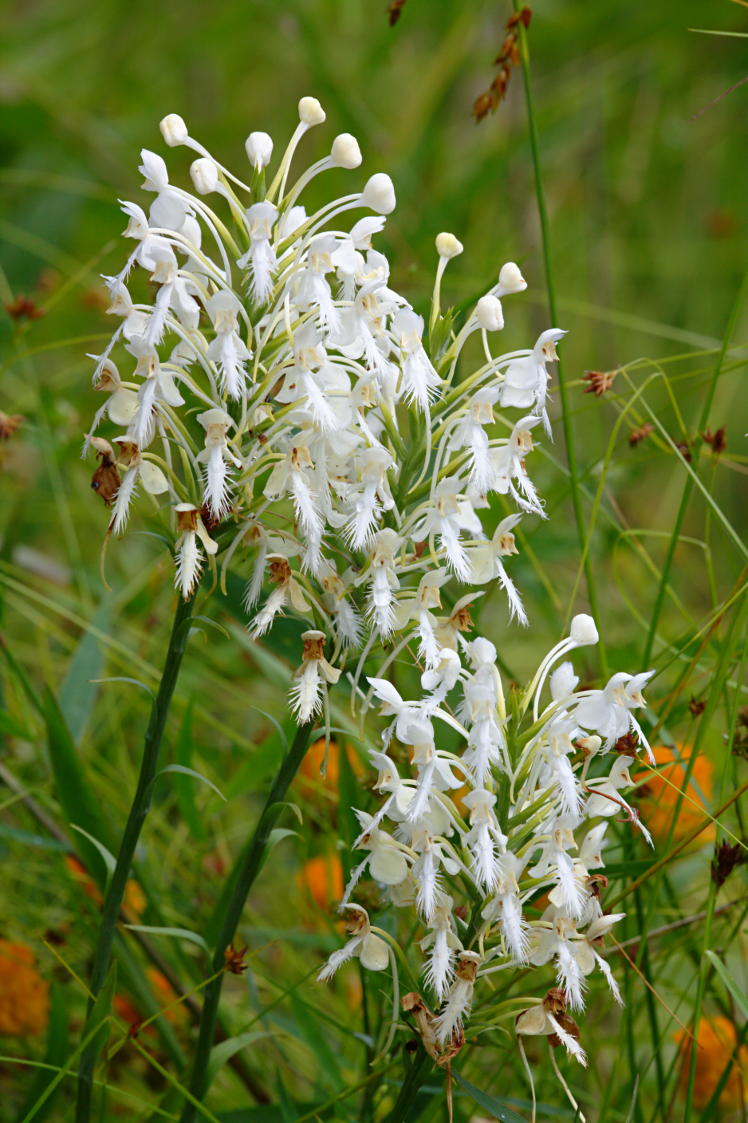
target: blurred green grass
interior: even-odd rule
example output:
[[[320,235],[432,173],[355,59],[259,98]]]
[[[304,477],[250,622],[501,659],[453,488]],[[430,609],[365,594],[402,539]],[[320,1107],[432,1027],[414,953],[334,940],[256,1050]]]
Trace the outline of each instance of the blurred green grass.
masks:
[[[397,28],[388,28],[383,2],[315,0],[130,3],[41,0],[4,5],[0,22],[0,304],[26,292],[47,312],[31,325],[15,324],[0,310],[0,410],[28,418],[2,454],[2,626],[33,679],[60,688],[103,599],[114,623],[99,639],[100,674],[156,681],[170,596],[168,560],[156,540],[136,534],[110,547],[106,568],[114,594],[103,597],[98,556],[107,513],[88,487],[91,467],[79,460],[81,434],[99,400],[91,392],[89,359],[112,328],[101,307],[98,273],[115,271],[123,255],[116,198],[138,198],[140,147],[164,151],[157,123],[166,112],[181,112],[196,136],[231,166],[243,164],[243,138],[253,128],[267,129],[280,147],[294,126],[297,97],[313,93],[327,107],[328,124],[305,139],[304,160],[323,154],[337,131],[355,132],[366,157],[362,175],[387,169],[397,185],[398,207],[385,229],[397,284],[421,307],[430,289],[434,234],[451,229],[465,243],[465,254],[450,266],[444,291],[455,304],[482,290],[507,258],[519,261],[531,287],[507,303],[507,348],[547,326],[542,258],[520,75],[515,73],[506,102],[478,127],[471,120],[472,101],[489,83],[510,4],[448,0],[408,0]],[[644,399],[675,441],[690,435],[746,264],[745,156],[748,86],[709,106],[748,69],[742,40],[698,36],[688,26],[746,27],[746,12],[731,3],[579,4],[549,0],[536,6],[529,36],[562,325],[571,332],[562,346],[587,496],[602,482],[602,507],[590,552],[604,592],[602,620],[619,668],[638,663],[686,466],[662,441],[629,448],[625,423],[608,467],[601,462],[614,424],[633,391],[619,374],[613,400],[583,396],[578,380],[586,369],[610,370],[643,356],[667,361],[668,385],[653,383]],[[219,876],[256,813],[255,801],[235,788],[238,775],[260,788],[274,766],[260,751],[273,727],[252,706],[282,713],[284,687],[243,643],[237,619],[217,600],[212,608],[232,629],[231,644],[208,633],[185,668],[172,730],[172,744],[190,698],[194,699],[192,765],[235,796],[226,807],[203,786],[193,792],[204,837],[185,821],[177,790],[163,791],[138,860],[150,903],[145,922],[197,928],[216,897]],[[298,797],[306,818],[300,839],[281,844],[252,901],[252,973],[234,986],[233,1029],[245,1029],[253,1016],[273,1034],[261,1056],[266,1072],[283,1071],[296,1100],[317,1103],[361,1078],[361,1044],[346,1041],[352,985],[321,993],[309,980],[333,938],[333,919],[312,918],[294,880],[304,859],[330,848],[333,794]],[[2,860],[8,872],[0,895],[10,938],[63,933],[62,958],[85,975],[94,914],[43,831],[10,795],[3,804]],[[512,670],[521,676],[558,631],[578,573],[579,555],[559,438],[538,471],[552,521],[533,529],[513,572],[528,596],[538,631],[505,643]],[[743,577],[745,560],[698,494],[684,528],[695,542],[680,546],[656,650],[660,661],[721,608]],[[117,827],[126,815],[148,699],[137,687],[113,683],[91,691],[80,742],[90,783]],[[744,527],[746,400],[742,389],[748,324],[742,311],[712,412],[712,426],[727,425],[728,452],[718,460],[704,451],[701,478],[739,534]],[[623,1053],[621,1015],[593,1002],[584,1033],[600,1045],[593,1073],[573,1078],[607,1121],[628,1119],[630,1073],[611,1091]],[[674,671],[653,700],[667,715],[666,736],[693,737],[688,696],[708,697],[725,635],[715,630],[702,650],[694,640],[675,661],[677,671],[693,660],[686,686],[677,691]],[[4,699],[20,728],[12,736],[7,761],[32,796],[60,821],[38,722],[11,682]],[[686,927],[661,941],[654,953],[656,986],[685,1019],[699,938]],[[702,850],[677,866],[652,920],[661,926],[703,906],[710,854]],[[704,749],[717,761],[743,684],[734,680],[704,737]],[[111,1078],[149,1101],[146,1063],[134,1059]],[[646,1034],[644,991],[632,982],[627,1026]],[[168,951],[185,984],[201,975],[194,949]],[[642,1092],[647,1120],[653,1084],[653,1056],[641,1048]],[[216,1089],[228,1108],[245,1103],[228,1074]],[[544,1073],[538,1089],[548,1103],[560,1102],[559,1087]],[[717,933],[730,949],[737,915],[728,914]],[[303,979],[294,997],[266,1012],[283,987]],[[505,1086],[520,1098],[528,1093],[518,1066]],[[636,387],[657,368],[642,363],[629,373]],[[671,1026],[662,1035],[668,1066],[674,1058]],[[723,992],[709,995],[710,1010],[730,1008]],[[178,150],[168,160],[184,176],[188,161]],[[469,1119],[469,1107],[456,1100],[456,1118]],[[72,990],[66,969],[56,966],[58,981]],[[609,857],[625,864],[630,857],[619,847]]]

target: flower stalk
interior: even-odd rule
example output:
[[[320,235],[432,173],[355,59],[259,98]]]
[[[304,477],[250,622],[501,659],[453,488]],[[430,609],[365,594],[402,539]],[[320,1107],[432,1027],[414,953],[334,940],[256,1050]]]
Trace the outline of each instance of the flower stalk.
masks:
[[[205,991],[193,1068],[189,1089],[196,1101],[201,1102],[208,1089],[208,1063],[215,1038],[216,1024],[226,962],[226,953],[234,939],[248,895],[262,866],[272,829],[285,796],[305,755],[309,742],[311,725],[307,724],[299,727],[291,746],[277,773],[255,830],[238,859],[232,879],[233,885],[225,910],[215,945],[211,967],[214,977]],[[186,1101],[180,1123],[193,1123],[196,1117],[194,1101]]]
[[[146,732],[138,781],[111,879],[104,902],[89,986],[90,992],[88,1017],[102,988],[110,966],[118,919],[137,844],[150,807],[159,760],[160,748],[173,694],[186,648],[189,632],[189,621],[193,610],[194,598],[186,599],[179,597],[177,601],[171,633],[158,692],[153,702]],[[82,1054],[78,1077],[76,1123],[88,1123],[91,1116],[93,1076],[99,1050],[95,1034]]]

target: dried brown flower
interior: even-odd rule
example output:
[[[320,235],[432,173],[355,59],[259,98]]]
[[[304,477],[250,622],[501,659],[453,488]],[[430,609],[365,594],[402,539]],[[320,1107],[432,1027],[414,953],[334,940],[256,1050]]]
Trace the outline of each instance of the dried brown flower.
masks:
[[[24,319],[30,321],[36,320],[42,317],[46,314],[45,309],[41,308],[32,300],[19,293],[15,300],[5,305],[6,313],[14,320],[19,321]]]
[[[612,388],[617,371],[610,372],[586,371],[582,379],[588,383],[583,393],[594,393],[596,397],[599,397]]]
[[[647,421],[642,425],[640,425],[638,429],[632,429],[629,435],[629,443],[633,449],[634,448],[648,437],[654,427]]]
[[[247,946],[239,949],[235,948],[232,943],[224,952],[225,970],[233,974],[242,975],[247,969],[248,965],[246,962]]]

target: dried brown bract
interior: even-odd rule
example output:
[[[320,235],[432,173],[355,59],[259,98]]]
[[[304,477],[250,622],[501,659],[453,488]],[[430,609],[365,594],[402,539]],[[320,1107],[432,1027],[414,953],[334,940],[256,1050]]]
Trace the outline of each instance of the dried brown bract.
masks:
[[[114,451],[107,441],[97,438],[93,438],[92,445],[95,449],[96,455],[100,462],[92,477],[91,486],[102,499],[107,507],[111,505],[119,490],[121,479],[119,470],[115,461]]]

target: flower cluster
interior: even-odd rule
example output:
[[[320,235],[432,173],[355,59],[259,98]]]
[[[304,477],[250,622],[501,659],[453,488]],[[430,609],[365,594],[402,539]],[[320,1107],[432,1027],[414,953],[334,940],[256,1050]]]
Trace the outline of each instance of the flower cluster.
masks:
[[[603,690],[580,689],[566,654],[598,640],[592,619],[577,615],[567,638],[550,650],[527,689],[505,697],[493,642],[475,633],[470,609],[488,586],[503,589],[511,618],[526,624],[525,609],[506,565],[518,551],[514,533],[523,515],[546,516],[526,464],[540,429],[551,436],[547,407],[548,369],[564,331],[550,327],[528,348],[499,354],[492,343],[504,326],[503,300],[527,288],[518,266],[509,262],[460,323],[440,309],[444,269],[463,248],[451,233],[436,237],[437,269],[428,324],[391,285],[388,258],[372,244],[396,203],[389,176],[374,173],[361,188],[308,212],[301,200],[310,182],[331,169],[357,169],[362,157],[354,136],[338,135],[326,156],[291,177],[297,144],[326,115],[315,98],[301,99],[297,126],[270,180],[273,141],[261,131],[247,137],[248,184],[216,162],[175,114],[160,123],[166,145],[193,150],[192,194],[173,183],[162,157],[144,150],[141,168],[151,207],[122,203],[133,248],[121,272],[106,279],[118,327],[96,363],[95,388],[107,395],[86,439],[101,460],[93,484],[112,507],[111,534],[123,533],[139,489],[171,516],[175,538],[175,582],[183,597],[192,597],[205,564],[244,574],[250,634],[259,639],[286,613],[303,622],[290,702],[301,724],[325,710],[328,688],[340,679],[362,716],[376,698],[387,721],[381,746],[370,753],[383,801],[374,815],[359,811],[361,860],[342,899],[351,937],[322,970],[325,979],[352,956],[373,971],[395,964],[390,944],[351,896],[365,871],[397,907],[414,907],[427,932],[421,942],[425,979],[438,1005],[431,1031],[438,1050],[453,1049],[481,976],[513,966],[553,964],[563,997],[527,1013],[517,1032],[555,1034],[579,1060],[585,1057],[560,1006],[581,1009],[587,975],[599,969],[619,996],[599,943],[618,917],[602,914],[602,847],[607,821],[616,812],[640,823],[623,796],[633,757],[611,752],[632,731],[646,744],[635,715],[646,675],[615,674]],[[421,680],[417,699],[403,698],[386,674],[404,653]],[[136,298],[136,266],[153,283],[147,301]],[[96,431],[105,418],[125,431],[105,441]],[[411,770],[401,775],[402,751],[409,751]],[[546,892],[543,912],[533,903]]]

